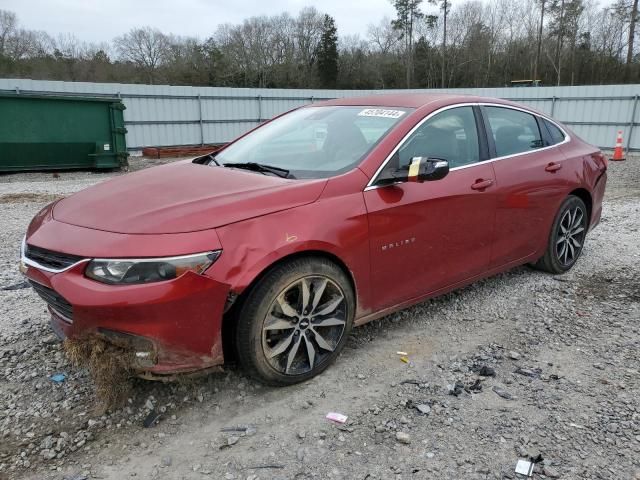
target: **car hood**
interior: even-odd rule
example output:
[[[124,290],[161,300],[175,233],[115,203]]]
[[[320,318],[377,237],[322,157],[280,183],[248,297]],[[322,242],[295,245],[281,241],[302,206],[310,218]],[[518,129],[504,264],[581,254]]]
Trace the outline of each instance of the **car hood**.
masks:
[[[292,180],[237,169],[199,165],[187,161],[151,168],[112,179],[86,189],[60,201],[54,207],[53,218],[58,221],[82,227],[119,233],[138,234],[183,233],[209,229],[314,202],[323,190],[326,180]]]

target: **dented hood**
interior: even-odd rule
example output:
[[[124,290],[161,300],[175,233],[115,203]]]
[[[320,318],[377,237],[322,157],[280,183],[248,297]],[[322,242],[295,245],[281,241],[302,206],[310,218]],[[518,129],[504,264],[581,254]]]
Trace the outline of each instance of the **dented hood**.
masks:
[[[88,228],[112,232],[132,234],[152,234],[189,232],[209,229],[314,202],[318,198],[327,180],[292,180],[232,168],[212,167],[186,162],[179,162],[117,177],[84,190],[60,201],[54,206],[53,217],[57,221]]]

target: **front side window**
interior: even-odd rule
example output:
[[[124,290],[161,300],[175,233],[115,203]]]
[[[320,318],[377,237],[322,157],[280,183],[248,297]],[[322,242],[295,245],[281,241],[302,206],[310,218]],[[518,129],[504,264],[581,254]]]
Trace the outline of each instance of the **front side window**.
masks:
[[[223,150],[214,157],[217,162],[228,167],[242,163],[250,162],[288,170],[293,178],[324,178],[345,172],[355,167],[374,146],[400,121],[408,115],[411,109],[390,107],[340,106],[320,106],[298,109],[262,126]]]
[[[406,139],[387,164],[377,180],[384,181],[393,177],[392,171],[407,169],[413,157],[426,157],[447,160],[450,168],[454,168],[468,165],[478,162],[480,158],[477,127],[472,107],[464,106],[449,109],[435,115],[427,120],[421,125]]]
[[[495,144],[496,152],[496,156],[500,157],[524,152],[537,149],[543,147],[543,143],[537,121],[533,115],[517,110],[499,107],[484,107],[485,111],[491,130]]]

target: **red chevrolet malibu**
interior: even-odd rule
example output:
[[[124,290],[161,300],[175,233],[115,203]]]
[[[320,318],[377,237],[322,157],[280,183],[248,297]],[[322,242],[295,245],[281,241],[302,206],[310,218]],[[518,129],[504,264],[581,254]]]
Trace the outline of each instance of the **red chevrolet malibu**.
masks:
[[[561,124],[540,113],[504,100],[452,95],[400,94],[334,100],[296,109],[258,127],[216,153],[190,161],[183,161],[115,178],[47,206],[31,221],[22,248],[22,268],[36,292],[48,303],[53,330],[62,338],[94,333],[134,349],[140,374],[151,377],[220,367],[226,354],[236,356],[248,373],[267,383],[283,385],[305,380],[324,370],[338,355],[352,327],[521,264],[531,264],[555,275],[569,270],[579,258],[587,232],[599,222],[608,166],[602,154]]]

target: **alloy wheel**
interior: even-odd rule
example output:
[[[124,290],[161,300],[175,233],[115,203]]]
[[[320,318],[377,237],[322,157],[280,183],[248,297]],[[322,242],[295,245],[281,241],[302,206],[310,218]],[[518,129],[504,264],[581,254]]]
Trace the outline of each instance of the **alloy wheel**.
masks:
[[[558,230],[556,236],[556,254],[558,259],[564,266],[568,266],[574,263],[580,254],[583,245],[586,232],[586,214],[580,206],[576,206],[573,208],[568,208],[564,213],[558,225]]]
[[[344,291],[334,282],[326,276],[306,276],[290,284],[279,293],[271,305],[262,325],[262,346],[265,357],[270,365],[279,372],[289,375],[299,375],[311,371],[325,360],[337,347],[344,333],[347,322],[347,311]]]

